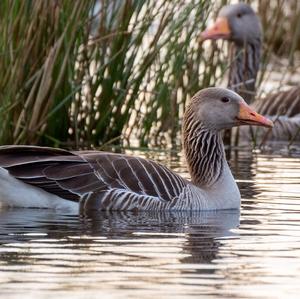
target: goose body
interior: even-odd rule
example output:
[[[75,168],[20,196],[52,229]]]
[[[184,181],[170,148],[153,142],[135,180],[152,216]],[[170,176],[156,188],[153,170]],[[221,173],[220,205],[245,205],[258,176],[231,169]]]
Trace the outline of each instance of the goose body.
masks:
[[[227,163],[218,182],[211,188],[199,188],[159,163],[141,158],[104,152],[92,152],[94,153],[60,151],[49,148],[33,147],[11,147],[0,148],[0,155],[6,159],[9,153],[13,153],[12,156],[26,155],[28,166],[18,164],[18,161],[10,157],[10,163],[4,164],[1,158],[1,163],[6,169],[1,168],[0,177],[0,200],[3,204],[13,206],[65,209],[73,211],[84,210],[159,210],[163,209],[172,210],[197,210],[234,209],[239,207],[240,194]],[[221,198],[218,192],[222,192]]]
[[[66,209],[74,211],[99,210],[201,210],[238,209],[240,205],[240,194],[225,158],[223,145],[220,133],[222,129],[243,124],[254,124],[272,127],[272,122],[257,114],[248,106],[240,96],[231,91],[219,88],[209,88],[196,93],[187,109],[184,120],[183,133],[183,141],[187,163],[191,176],[191,181],[186,180],[163,165],[150,160],[126,155],[95,151],[68,151],[59,149],[31,146],[6,146],[0,147],[0,202],[4,205],[10,206]]]
[[[261,25],[259,19],[253,10],[248,4],[242,3],[235,4],[224,6],[220,11],[217,19],[215,23],[201,34],[201,39],[224,39],[228,40],[232,43],[231,54],[231,58],[232,62],[230,68],[228,80],[228,87],[241,95],[245,99],[248,104],[252,104],[256,111],[276,121],[273,130],[269,135],[269,139],[278,140],[286,140],[295,137],[300,141],[300,134],[296,135],[300,129],[300,90],[299,86],[294,87],[287,91],[272,93],[263,98],[254,99],[256,90],[255,85],[261,57],[262,33]],[[263,136],[265,132],[259,134]],[[244,132],[250,130],[242,130]]]

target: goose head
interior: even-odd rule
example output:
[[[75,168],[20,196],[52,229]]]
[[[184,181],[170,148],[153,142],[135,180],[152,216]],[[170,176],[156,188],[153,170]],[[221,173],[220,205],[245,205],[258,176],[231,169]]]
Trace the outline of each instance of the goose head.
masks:
[[[242,46],[246,43],[253,43],[261,41],[262,34],[262,30],[260,21],[258,17],[252,8],[248,4],[242,3],[237,4],[229,5],[223,7],[220,11],[216,20],[214,24],[201,33],[201,40],[211,39],[213,40],[220,39],[224,39],[232,41],[238,45]]]
[[[273,127],[273,122],[254,111],[244,100],[241,96],[231,90],[222,88],[213,88],[204,89],[195,94],[186,110],[183,122],[183,146],[187,163],[192,180],[192,182],[198,186],[207,187],[214,185],[224,173],[226,166],[221,130],[243,125],[254,125],[268,127]],[[228,184],[234,184],[234,181]]]
[[[222,88],[208,88],[201,90],[193,97],[189,106],[186,111],[185,122],[186,127],[191,122],[200,123],[202,128],[204,128],[215,131],[219,131],[237,126],[246,125],[252,125],[268,127],[273,127],[273,122],[265,117],[256,112],[245,102],[243,98],[236,93],[228,89]]]

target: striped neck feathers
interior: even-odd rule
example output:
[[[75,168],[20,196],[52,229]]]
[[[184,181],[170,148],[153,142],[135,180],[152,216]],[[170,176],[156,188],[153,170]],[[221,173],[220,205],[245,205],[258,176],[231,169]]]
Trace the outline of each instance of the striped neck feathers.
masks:
[[[231,54],[230,62],[231,60],[231,65],[229,73],[229,77],[228,88],[232,89],[243,97],[248,104],[252,103],[254,99],[255,93],[255,86],[257,75],[259,69],[261,54],[261,40],[257,39],[251,43],[245,43],[242,45],[236,44],[232,44]]]
[[[226,164],[223,144],[221,135],[218,131],[205,127],[201,121],[195,120],[193,110],[188,106],[184,119],[183,126],[183,144],[185,155],[192,181],[196,185],[200,187],[209,187],[218,181],[223,171],[224,163]]]

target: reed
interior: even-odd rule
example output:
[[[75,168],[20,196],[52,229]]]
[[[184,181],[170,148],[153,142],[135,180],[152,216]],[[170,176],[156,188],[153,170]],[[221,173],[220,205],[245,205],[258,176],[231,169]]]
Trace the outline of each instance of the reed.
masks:
[[[140,139],[140,144],[146,145],[168,130],[174,138],[178,129],[178,120],[187,99],[198,89],[208,85],[214,85],[218,79],[216,70],[221,70],[219,50],[214,47],[204,50],[198,44],[197,35],[204,27],[212,6],[206,1],[155,1],[151,0],[139,1],[128,0],[122,1],[57,1],[53,0],[19,1],[2,0],[0,4],[0,80],[1,96],[0,123],[0,144],[38,144],[75,147],[84,147],[97,146],[110,141],[129,140],[133,137]],[[98,12],[91,16],[91,11]]]
[[[14,143],[27,143],[31,144],[40,143],[55,143],[59,140],[66,140],[68,134],[69,120],[68,111],[75,91],[74,62],[85,31],[85,25],[90,7],[82,1],[13,1],[5,0],[0,2],[0,46],[1,50],[0,71],[1,106],[0,115],[0,138],[1,144]]]

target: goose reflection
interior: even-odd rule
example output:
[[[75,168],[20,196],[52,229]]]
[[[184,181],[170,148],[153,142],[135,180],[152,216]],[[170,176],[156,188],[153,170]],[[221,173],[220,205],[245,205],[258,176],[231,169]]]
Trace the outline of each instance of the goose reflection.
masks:
[[[168,255],[168,241],[171,240],[180,256],[177,262],[192,263],[210,262],[215,257],[220,245],[218,239],[236,235],[231,231],[239,226],[239,211],[233,210],[210,212],[197,212],[193,211],[167,212],[99,212],[87,214],[83,214],[79,217],[71,214],[59,215],[47,210],[12,209],[0,211],[0,224],[2,228],[2,233],[0,237],[0,243],[13,247],[15,243],[24,242],[22,247],[26,252],[26,246],[33,242],[46,242],[50,240],[57,240],[57,246],[83,246],[88,250],[98,248],[100,256],[103,251],[101,247],[110,244],[110,255],[121,254],[127,255],[126,250],[134,240],[140,244],[146,243],[148,247],[152,242],[154,247],[160,247],[159,241],[163,243],[161,250]],[[141,259],[145,257],[144,253],[136,252],[135,258]],[[18,255],[14,252],[13,258],[15,262]],[[10,262],[9,255],[6,255],[6,262]],[[115,240],[119,240],[118,246],[115,247]],[[17,252],[22,256],[22,250]],[[54,253],[57,248],[52,248]],[[31,256],[27,253],[27,259]],[[105,244],[101,242],[105,239]]]

